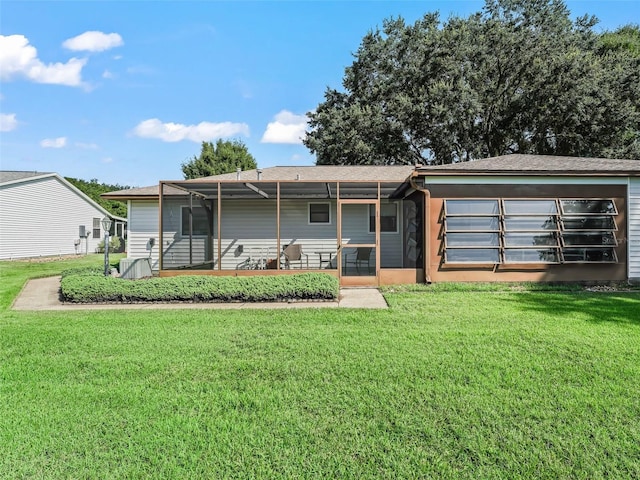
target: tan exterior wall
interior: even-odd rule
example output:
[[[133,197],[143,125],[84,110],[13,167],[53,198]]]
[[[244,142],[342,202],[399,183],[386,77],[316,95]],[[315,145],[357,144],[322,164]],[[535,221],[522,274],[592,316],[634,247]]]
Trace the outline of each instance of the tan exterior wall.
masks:
[[[520,282],[524,281],[545,282],[580,282],[625,281],[627,272],[627,261],[626,200],[627,196],[626,185],[431,185],[424,185],[431,193],[427,217],[429,236],[426,247],[429,253],[428,274],[432,282],[462,282],[483,281]],[[613,264],[509,264],[501,264],[493,266],[461,265],[449,266],[443,263],[442,246],[442,212],[444,199],[467,198],[584,198],[613,198],[619,213],[616,218],[618,246],[616,250],[619,263]]]

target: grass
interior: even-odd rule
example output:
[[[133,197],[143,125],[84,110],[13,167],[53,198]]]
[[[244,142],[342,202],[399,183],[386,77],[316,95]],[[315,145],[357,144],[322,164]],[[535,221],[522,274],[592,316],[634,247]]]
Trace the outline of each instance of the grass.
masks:
[[[179,311],[14,312],[5,307],[20,278],[54,273],[59,262],[37,266],[0,263],[2,311],[0,322],[0,478],[590,478],[639,478],[640,468],[640,294],[569,291],[446,291],[430,293],[400,290],[385,293],[391,309],[383,311],[305,309],[301,310]]]

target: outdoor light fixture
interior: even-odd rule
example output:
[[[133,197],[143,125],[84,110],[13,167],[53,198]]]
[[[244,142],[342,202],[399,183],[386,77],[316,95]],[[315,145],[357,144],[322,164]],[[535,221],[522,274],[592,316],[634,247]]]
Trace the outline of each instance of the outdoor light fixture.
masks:
[[[107,276],[109,275],[109,234],[113,221],[106,215],[101,221],[102,227],[105,233],[104,242],[104,275]]]

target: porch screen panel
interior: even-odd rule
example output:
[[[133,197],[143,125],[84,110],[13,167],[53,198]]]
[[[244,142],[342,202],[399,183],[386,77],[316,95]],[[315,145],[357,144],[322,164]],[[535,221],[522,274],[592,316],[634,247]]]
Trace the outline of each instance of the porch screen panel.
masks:
[[[257,179],[241,183],[221,183],[220,244],[221,270],[257,270],[276,269],[277,249],[277,183]],[[303,218],[306,223],[307,207],[305,202],[299,202],[303,207]]]

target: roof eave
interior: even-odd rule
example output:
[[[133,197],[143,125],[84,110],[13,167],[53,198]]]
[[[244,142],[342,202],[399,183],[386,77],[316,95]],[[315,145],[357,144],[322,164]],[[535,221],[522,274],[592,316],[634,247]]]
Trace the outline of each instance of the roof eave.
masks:
[[[587,176],[617,177],[640,176],[640,171],[607,171],[597,170],[565,171],[550,170],[538,171],[533,171],[521,170],[517,171],[473,170],[418,170],[418,174],[422,176],[508,176],[549,176],[564,177]]]

